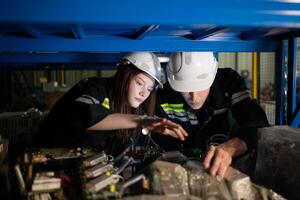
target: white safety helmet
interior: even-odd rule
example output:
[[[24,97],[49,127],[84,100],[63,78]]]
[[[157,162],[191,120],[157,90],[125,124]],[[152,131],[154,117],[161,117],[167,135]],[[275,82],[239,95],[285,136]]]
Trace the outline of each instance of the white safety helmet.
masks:
[[[165,75],[163,70],[161,66],[158,58],[154,53],[146,52],[135,52],[125,55],[122,59],[122,60],[127,61],[131,63],[139,69],[145,72],[155,79],[156,80],[155,89],[159,88],[163,88],[163,85],[165,81]]]
[[[209,88],[212,84],[215,78],[218,66],[218,63],[213,53],[214,52],[179,52],[177,53],[173,53],[170,55],[170,59],[168,63],[167,70],[167,76],[171,87],[175,90],[181,92],[192,92],[201,91]]]

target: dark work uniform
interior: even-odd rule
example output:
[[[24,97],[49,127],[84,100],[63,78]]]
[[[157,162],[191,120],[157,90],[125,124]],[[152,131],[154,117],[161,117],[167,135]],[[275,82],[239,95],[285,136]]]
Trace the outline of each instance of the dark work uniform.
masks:
[[[163,90],[159,90],[157,94],[158,98],[156,113],[157,116],[167,118],[181,125],[188,132],[189,136],[182,142],[177,139],[157,134],[153,134],[153,140],[165,150],[196,149],[203,151],[207,150],[207,146],[220,144],[233,137],[237,137],[245,141],[250,151],[255,149],[257,142],[256,130],[260,127],[268,126],[268,122],[265,113],[255,100],[252,100],[249,95],[249,91],[244,81],[241,76],[230,68],[225,69],[218,69],[216,77],[210,89],[209,96],[201,109],[197,110],[192,110],[179,92],[174,91],[167,83]]]
[[[109,95],[107,87],[110,79],[101,78],[87,78],[82,80],[73,87],[60,99],[58,101],[51,110],[40,128],[38,143],[43,147],[65,147],[88,146],[104,148],[100,150],[109,150],[111,154],[113,146],[117,146],[120,147],[120,144],[114,144],[120,142],[115,136],[113,131],[108,132],[106,131],[87,131],[85,130],[103,119],[112,112],[109,105]]]

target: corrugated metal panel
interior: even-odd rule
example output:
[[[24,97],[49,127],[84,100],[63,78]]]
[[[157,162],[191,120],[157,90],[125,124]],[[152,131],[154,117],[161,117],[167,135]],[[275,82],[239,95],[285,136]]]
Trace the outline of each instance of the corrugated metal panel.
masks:
[[[252,53],[248,53],[248,52],[246,53],[242,52],[237,54],[237,72],[240,73],[244,70],[250,71],[249,72],[249,76],[251,79],[252,75]]]
[[[260,53],[260,87],[261,89],[265,87],[268,84],[274,84],[275,80],[275,53]]]
[[[236,58],[236,53],[220,53],[218,54],[219,56],[219,68],[227,68],[227,67],[235,69],[236,65],[236,61],[235,56]]]

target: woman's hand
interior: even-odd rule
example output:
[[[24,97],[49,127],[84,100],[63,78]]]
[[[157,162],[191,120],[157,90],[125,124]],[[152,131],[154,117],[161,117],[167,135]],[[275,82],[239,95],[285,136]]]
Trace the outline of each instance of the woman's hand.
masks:
[[[98,122],[92,126],[87,129],[90,130],[113,130],[126,129],[141,128],[145,128],[151,131],[160,133],[164,135],[168,135],[181,140],[185,140],[185,139],[188,135],[186,132],[180,125],[173,122],[164,118],[161,118],[146,116],[127,114],[114,113],[107,116],[102,120]]]
[[[142,127],[154,132],[160,133],[164,135],[168,135],[172,137],[177,138],[183,141],[186,139],[184,138],[188,136],[188,135],[186,131],[178,124],[171,121],[165,118],[150,117],[146,116],[148,117],[143,117],[141,124]]]

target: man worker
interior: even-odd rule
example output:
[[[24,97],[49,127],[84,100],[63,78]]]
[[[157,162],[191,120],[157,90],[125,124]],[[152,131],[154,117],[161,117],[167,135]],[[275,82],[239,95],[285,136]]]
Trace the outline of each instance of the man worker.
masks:
[[[182,126],[186,130],[189,135],[185,141],[178,141],[169,137],[160,135],[156,135],[152,138],[165,150],[192,149],[198,149],[204,153],[203,161],[203,165],[213,176],[218,175],[223,177],[227,169],[231,164],[233,159],[238,157],[247,153],[254,154],[257,143],[257,129],[269,125],[265,113],[255,100],[251,99],[249,91],[242,77],[236,72],[230,68],[218,69],[218,63],[213,52],[179,52],[170,54],[170,59],[166,69],[168,81],[165,85],[163,90],[159,90],[157,94],[157,103],[156,116],[168,118]]]

